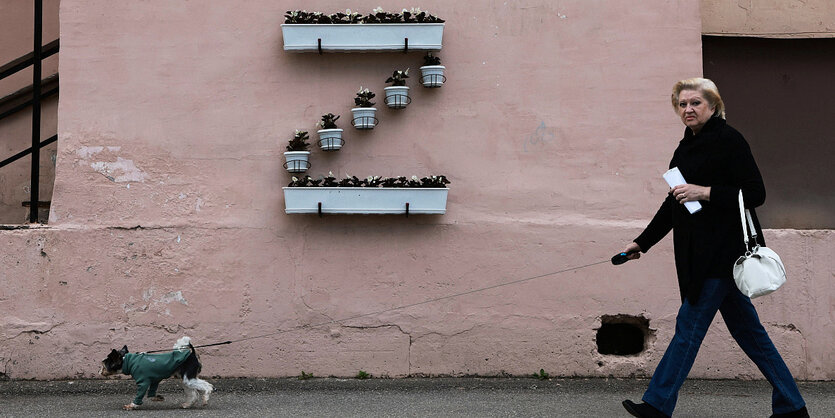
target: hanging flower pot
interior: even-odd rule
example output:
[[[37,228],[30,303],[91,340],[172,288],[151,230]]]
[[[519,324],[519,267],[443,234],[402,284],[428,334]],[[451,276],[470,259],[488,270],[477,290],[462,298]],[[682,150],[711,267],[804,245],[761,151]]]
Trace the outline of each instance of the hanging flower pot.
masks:
[[[373,129],[377,125],[378,121],[376,117],[376,108],[372,107],[365,108],[364,106],[359,108],[353,108],[351,109],[353,116],[352,124],[355,128],[360,129]]]
[[[385,97],[385,103],[390,108],[399,109],[404,108],[411,102],[411,98],[409,96],[409,86],[391,86],[384,88],[386,96]]]
[[[340,149],[344,143],[342,136],[343,130],[338,128],[335,122],[340,118],[340,116],[329,113],[322,116],[321,120],[317,124],[317,126],[323,129],[318,130],[319,141],[318,141],[320,148],[324,151],[335,151]]]
[[[377,125],[378,121],[376,117],[376,107],[372,107],[376,104],[370,101],[375,97],[375,94],[367,89],[365,89],[361,86],[359,91],[356,93],[355,102],[356,107],[351,109],[353,117],[352,124],[356,129],[372,129]]]
[[[318,142],[320,147],[324,151],[335,151],[340,150],[345,141],[342,138],[343,129],[336,128],[338,129],[326,129],[318,130],[317,132],[320,138]]]
[[[445,67],[446,66],[439,65],[435,66],[424,66],[420,67],[421,73],[422,73],[421,80],[423,86],[429,88],[437,88],[441,87],[446,80],[444,73]]]
[[[299,173],[307,171],[310,167],[309,159],[310,151],[287,151],[289,152],[284,152],[284,154],[286,161],[284,165],[288,172],[295,173]]]
[[[385,102],[388,107],[397,109],[404,108],[411,102],[409,95],[409,86],[407,88],[405,79],[408,78],[408,68],[404,71],[398,70],[393,72],[395,73],[384,82],[391,83],[391,86],[385,88]]]
[[[429,51],[424,57],[424,65],[420,67],[421,73],[421,82],[424,87],[431,88],[436,88],[441,87],[446,80],[444,73],[446,67],[440,64],[440,57],[435,56]]]
[[[309,136],[306,131],[295,130],[294,138],[290,140],[284,153],[286,161],[284,165],[288,172],[295,173],[304,172],[310,168],[309,158],[310,152],[307,150],[310,144],[306,142]]]

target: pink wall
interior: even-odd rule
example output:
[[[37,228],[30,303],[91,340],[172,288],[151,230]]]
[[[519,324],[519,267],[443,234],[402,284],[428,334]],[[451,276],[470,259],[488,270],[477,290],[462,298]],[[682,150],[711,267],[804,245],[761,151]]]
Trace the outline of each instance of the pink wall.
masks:
[[[347,121],[354,93],[361,84],[382,94],[383,81],[394,69],[419,67],[422,54],[284,54],[280,26],[287,9],[336,11],[345,4],[329,1],[224,1],[207,8],[201,2],[64,0],[61,5],[61,89],[57,175],[49,227],[3,232],[0,361],[12,378],[92,377],[98,369],[94,363],[112,347],[126,343],[133,351],[166,348],[185,333],[199,344],[261,335],[306,324],[327,322],[607,259],[641,231],[667,192],[661,177],[682,130],[667,102],[673,81],[701,73],[700,20],[697,1],[653,1],[637,7],[632,2],[544,1],[461,3],[430,1],[419,6],[447,19],[442,56],[449,82],[437,91],[419,88],[412,77],[413,103],[397,113],[380,107],[380,125],[371,132],[356,132]],[[641,260],[616,268],[605,263],[579,271],[406,309],[202,351],[206,375],[234,376],[351,375],[362,369],[376,376],[528,374],[542,367],[552,375],[619,376],[650,374],[672,333],[678,297],[669,238]],[[446,216],[292,216],[283,214],[283,147],[295,129],[309,129],[326,112],[341,113],[347,139],[343,151],[327,155],[314,151],[312,174],[393,175],[446,174],[452,181]],[[832,231],[769,231],[770,242],[792,267],[792,281],[779,293],[760,302],[762,319],[799,379],[833,379],[831,319]],[[655,333],[649,350],[639,356],[615,357],[596,354],[595,335],[602,315],[645,315]],[[691,375],[699,377],[760,377],[717,321]],[[354,10],[403,7],[391,1],[359,1]]]

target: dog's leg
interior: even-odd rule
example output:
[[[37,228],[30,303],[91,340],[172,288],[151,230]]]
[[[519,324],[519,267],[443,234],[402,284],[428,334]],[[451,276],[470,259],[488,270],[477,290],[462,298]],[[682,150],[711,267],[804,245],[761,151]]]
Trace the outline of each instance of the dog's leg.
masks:
[[[137,394],[133,402],[127,405],[124,405],[123,409],[128,410],[133,410],[138,408],[142,404],[142,400],[145,396],[149,389],[152,383],[150,380],[145,379],[141,379],[136,381],[137,385]]]
[[[204,380],[198,378],[194,378],[193,381],[195,385],[199,387],[198,391],[200,391],[202,395],[201,400],[202,398],[202,406],[207,406],[210,396],[214,389],[212,385],[208,382]]]
[[[184,377],[184,384],[195,392],[199,392],[202,400],[202,405],[205,406],[208,402],[210,395],[213,390],[213,386],[205,380],[200,379],[196,377],[192,379],[188,379],[187,377]]]
[[[151,383],[151,384],[147,395],[149,400],[158,402],[160,401],[164,401],[164,397],[161,395],[157,395],[157,390],[160,382],[159,381],[155,381]]]
[[[197,392],[189,383],[189,379],[184,376],[183,379],[183,385],[184,391],[186,395],[186,399],[182,406],[184,408],[189,408],[196,402],[197,398]]]

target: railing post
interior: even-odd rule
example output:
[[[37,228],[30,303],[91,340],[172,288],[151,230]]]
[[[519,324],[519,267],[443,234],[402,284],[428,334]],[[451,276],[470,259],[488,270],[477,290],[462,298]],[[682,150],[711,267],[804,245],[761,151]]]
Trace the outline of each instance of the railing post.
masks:
[[[31,166],[30,199],[30,214],[29,219],[30,223],[38,223],[39,181],[40,141],[41,107],[40,98],[41,100],[42,37],[42,14],[43,4],[42,0],[34,0],[34,38],[33,61],[33,82],[32,113],[32,143]]]

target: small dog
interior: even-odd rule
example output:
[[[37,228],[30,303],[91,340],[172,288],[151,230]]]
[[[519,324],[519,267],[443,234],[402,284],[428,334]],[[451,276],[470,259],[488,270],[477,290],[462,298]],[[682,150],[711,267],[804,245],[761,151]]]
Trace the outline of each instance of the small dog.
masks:
[[[137,394],[134,401],[124,406],[124,410],[132,410],[138,408],[147,392],[148,398],[154,401],[161,401],[165,399],[156,393],[160,381],[172,376],[183,379],[183,385],[186,395],[186,401],[182,404],[182,408],[189,408],[196,402],[199,394],[203,407],[207,404],[211,393],[214,389],[211,384],[197,377],[202,368],[195,350],[191,344],[189,337],[181,337],[175,345],[172,352],[156,354],[138,353],[129,353],[126,345],[119,351],[113,349],[103,362],[100,374],[104,376],[112,375],[120,372],[132,376],[138,385]]]

